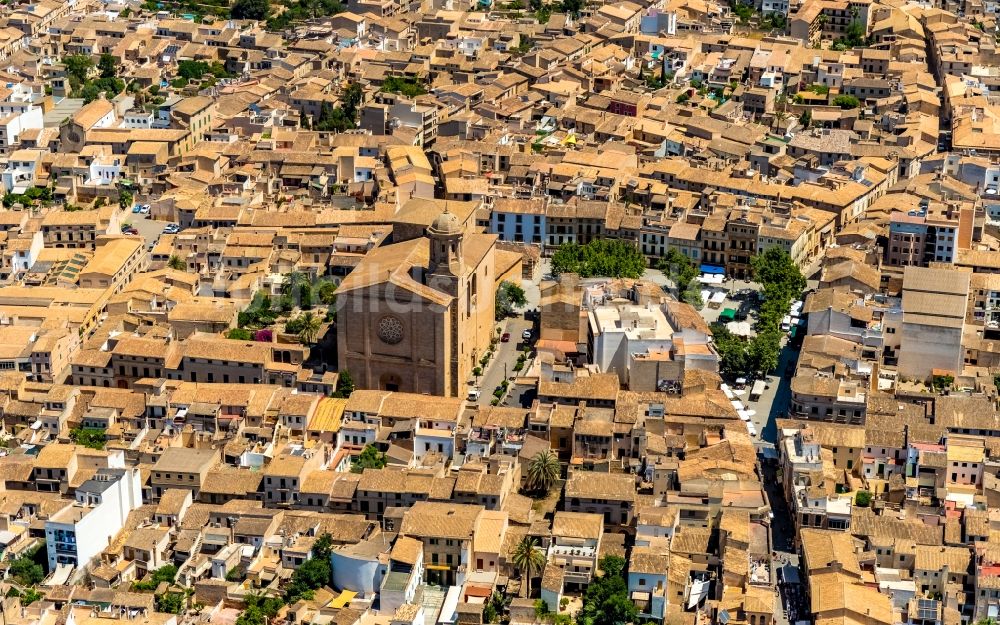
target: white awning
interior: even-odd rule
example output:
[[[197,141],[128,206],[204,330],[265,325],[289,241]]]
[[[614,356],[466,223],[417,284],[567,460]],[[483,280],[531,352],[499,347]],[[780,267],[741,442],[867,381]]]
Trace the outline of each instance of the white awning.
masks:
[[[687,604],[687,609],[690,609],[697,605],[708,593],[710,584],[710,580],[694,580],[691,589]]]

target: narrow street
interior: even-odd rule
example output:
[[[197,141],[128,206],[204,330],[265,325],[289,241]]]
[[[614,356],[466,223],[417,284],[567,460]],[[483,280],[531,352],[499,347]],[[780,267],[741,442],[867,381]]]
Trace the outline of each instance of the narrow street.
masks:
[[[796,621],[808,618],[809,608],[804,586],[800,583],[799,559],[794,544],[794,524],[785,498],[776,463],[765,462],[760,464],[761,476],[772,510],[773,516],[770,527],[773,556],[772,565],[776,575],[775,579],[780,605],[775,615],[776,621],[779,625],[793,625]]]
[[[750,418],[760,433],[760,441],[768,445],[774,445],[777,441],[777,433],[776,418],[788,414],[791,399],[790,378],[783,375],[788,366],[794,367],[798,357],[798,350],[792,347],[787,339],[784,339],[777,368],[767,379],[768,388],[764,392],[759,401],[754,402],[745,399],[746,405],[756,413]]]
[[[510,333],[510,341],[498,343],[496,352],[482,375],[470,388],[478,388],[482,391],[478,404],[488,406],[493,398],[494,389],[507,377],[515,375],[513,368],[517,360],[518,355],[524,344],[521,337],[523,331],[532,327],[532,323],[521,315],[509,318],[501,322],[502,332]]]

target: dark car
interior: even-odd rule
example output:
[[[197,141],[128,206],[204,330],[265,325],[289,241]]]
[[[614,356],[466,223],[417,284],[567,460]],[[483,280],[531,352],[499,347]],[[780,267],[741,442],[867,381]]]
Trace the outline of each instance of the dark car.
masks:
[[[510,333],[504,332],[501,337],[501,342],[505,343],[510,341]]]

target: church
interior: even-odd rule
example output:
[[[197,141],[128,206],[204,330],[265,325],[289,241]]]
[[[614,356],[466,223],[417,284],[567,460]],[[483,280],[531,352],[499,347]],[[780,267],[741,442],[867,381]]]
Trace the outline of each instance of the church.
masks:
[[[482,355],[488,350],[494,330],[495,298],[497,285],[497,235],[467,232],[456,216],[446,208],[427,228],[425,236],[380,247],[369,253],[344,280],[338,289],[338,369],[349,371],[358,388],[400,391],[455,397],[465,396],[467,382]]]

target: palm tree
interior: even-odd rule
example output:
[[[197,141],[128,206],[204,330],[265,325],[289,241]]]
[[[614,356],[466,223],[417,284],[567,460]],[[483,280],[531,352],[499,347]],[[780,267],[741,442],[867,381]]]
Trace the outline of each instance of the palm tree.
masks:
[[[530,596],[530,583],[533,576],[540,574],[546,564],[546,557],[543,551],[539,548],[537,539],[525,536],[517,545],[512,555],[511,561],[515,568],[522,574],[522,588],[524,592],[524,597]]]
[[[301,283],[305,281],[306,277],[304,273],[297,271],[293,271],[284,276],[284,278],[281,289],[282,295],[291,295],[295,293]]]
[[[180,256],[176,255],[171,255],[169,259],[167,264],[169,268],[180,271],[184,271],[187,269],[187,265],[185,261]]]
[[[550,450],[545,450],[538,453],[530,459],[527,469],[527,484],[530,489],[539,492],[548,492],[558,479],[560,475],[560,464],[555,454]]]
[[[785,111],[781,110],[774,111],[773,117],[778,130],[780,130],[783,122],[787,120],[788,115]]]
[[[310,312],[306,312],[302,314],[301,323],[301,329],[299,333],[300,340],[304,343],[314,343],[322,326],[322,320],[317,316]]]

